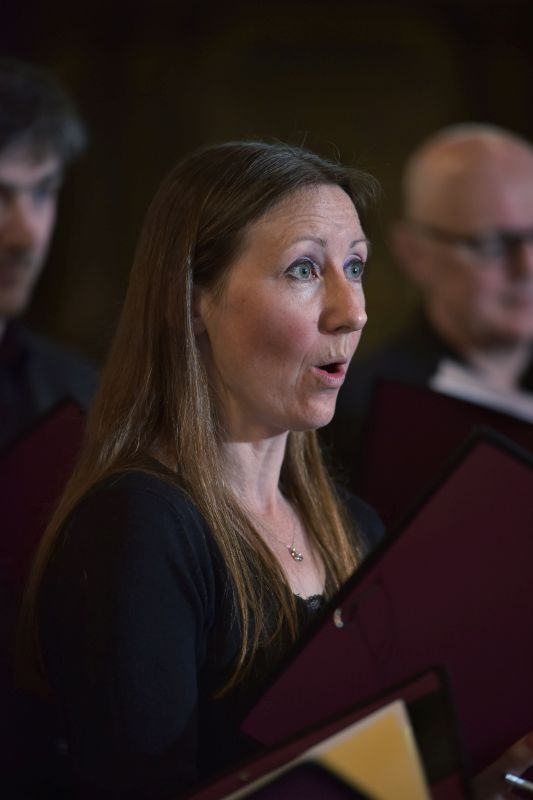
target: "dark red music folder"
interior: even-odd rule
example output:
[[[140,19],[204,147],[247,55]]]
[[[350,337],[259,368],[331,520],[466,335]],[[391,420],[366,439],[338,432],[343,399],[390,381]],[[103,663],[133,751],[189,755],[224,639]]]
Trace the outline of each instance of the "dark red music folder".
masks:
[[[241,763],[235,768],[187,796],[191,800],[219,800],[231,797],[238,791],[251,800],[292,800],[296,797],[304,797],[308,800],[356,800],[366,798],[363,792],[343,784],[322,770],[312,761],[298,761],[293,767],[292,763],[308,750],[338,732],[399,700],[405,703],[426,778],[430,787],[433,800],[462,800],[469,796],[461,749],[455,726],[455,714],[450,698],[447,677],[441,669],[436,668],[413,677],[401,685],[390,688],[362,704],[346,709],[342,713],[309,728],[298,736],[290,737],[278,746],[268,748],[260,754]],[[266,784],[255,789],[256,781],[266,778]],[[385,762],[382,769],[388,769]]]
[[[375,508],[388,526],[397,524],[416,502],[434,475],[477,426],[488,426],[503,434],[524,448],[533,452],[533,425],[507,414],[425,388],[392,381],[381,380],[377,382],[362,436],[360,453],[354,455],[358,462],[356,492]]]
[[[63,735],[62,725],[58,722],[56,709],[42,698],[25,694],[15,688],[13,661],[16,625],[20,603],[31,562],[50,516],[72,470],[82,437],[85,415],[72,401],[64,401],[36,423],[34,427],[0,454],[0,736],[0,759],[3,769],[2,774],[10,785],[23,792],[25,771],[32,767],[37,775],[47,776],[51,787],[57,778],[59,786],[63,780],[64,760],[55,749],[55,739]]]
[[[491,762],[514,741],[533,729],[533,508],[533,458],[503,438],[487,432],[475,435],[446,476],[404,526],[385,540],[334,600],[320,626],[304,643],[244,721],[244,732],[269,746],[396,683],[434,664],[443,664],[448,672],[461,735],[471,769],[476,772]]]
[[[35,550],[56,503],[73,468],[82,438],[85,416],[79,407],[70,400],[65,400],[37,422],[35,426],[0,455],[0,564],[3,580],[10,584],[16,595],[20,595]]]

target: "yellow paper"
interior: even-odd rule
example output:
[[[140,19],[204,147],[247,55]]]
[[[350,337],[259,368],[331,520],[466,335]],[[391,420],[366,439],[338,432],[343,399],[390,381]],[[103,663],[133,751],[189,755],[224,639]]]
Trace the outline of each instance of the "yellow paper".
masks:
[[[227,795],[223,800],[240,800],[275,780],[293,767],[311,761],[318,763],[348,784],[366,794],[374,800],[430,800],[431,795],[426,782],[406,709],[403,701],[395,701],[346,728],[303,753],[298,757],[246,786]]]
[[[305,759],[312,758],[353,786],[379,800],[429,800],[430,796],[407,713],[403,702],[396,701],[325,741],[305,755]]]

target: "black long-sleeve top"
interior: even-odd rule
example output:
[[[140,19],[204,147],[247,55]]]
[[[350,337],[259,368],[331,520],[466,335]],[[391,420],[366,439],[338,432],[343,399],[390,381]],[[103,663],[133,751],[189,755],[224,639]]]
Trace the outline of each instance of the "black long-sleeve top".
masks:
[[[48,567],[40,597],[40,635],[50,682],[66,719],[67,739],[76,781],[83,797],[171,798],[249,751],[254,746],[239,733],[239,724],[251,702],[257,697],[279,660],[261,651],[252,668],[240,685],[219,700],[213,697],[230,673],[242,639],[232,604],[228,575],[211,531],[189,498],[178,487],[151,474],[135,471],[113,477],[91,491],[72,513]],[[361,532],[367,549],[372,549],[382,534],[382,525],[372,510],[356,497],[347,502]],[[296,598],[302,630],[321,606],[320,597],[306,601]]]

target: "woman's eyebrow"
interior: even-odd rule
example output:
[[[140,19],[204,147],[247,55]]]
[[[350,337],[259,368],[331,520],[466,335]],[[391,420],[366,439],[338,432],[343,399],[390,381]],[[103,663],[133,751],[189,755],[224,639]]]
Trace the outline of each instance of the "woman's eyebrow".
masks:
[[[370,240],[364,236],[362,237],[354,240],[350,243],[349,248],[353,248],[356,244],[363,243],[367,245],[367,247],[370,247]]]
[[[320,237],[309,234],[306,234],[296,238],[290,243],[293,244],[303,241],[312,241],[320,245],[324,250],[327,246],[327,240]],[[349,245],[349,249],[353,248],[356,244],[363,243],[370,247],[370,240],[363,236],[359,238],[353,240]]]

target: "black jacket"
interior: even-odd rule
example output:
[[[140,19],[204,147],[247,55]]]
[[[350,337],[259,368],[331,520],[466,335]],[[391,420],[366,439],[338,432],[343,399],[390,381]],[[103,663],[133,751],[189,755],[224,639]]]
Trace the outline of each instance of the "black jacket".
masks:
[[[64,399],[71,399],[83,410],[87,410],[96,387],[97,377],[95,370],[87,364],[46,339],[36,335],[18,323],[9,323],[0,342],[0,451],[30,428],[42,417]]]

